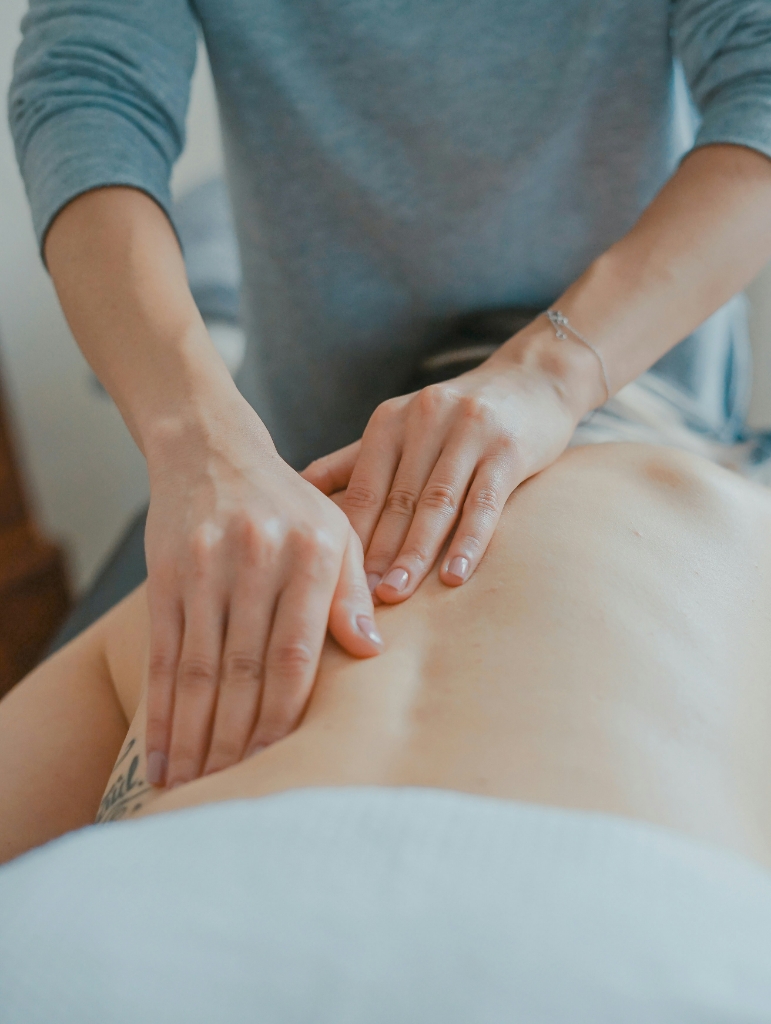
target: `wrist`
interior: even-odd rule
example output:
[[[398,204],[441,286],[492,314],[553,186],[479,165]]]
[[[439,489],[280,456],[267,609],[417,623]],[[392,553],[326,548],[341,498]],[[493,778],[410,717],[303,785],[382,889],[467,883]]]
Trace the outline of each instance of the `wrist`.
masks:
[[[229,442],[248,435],[261,446],[272,445],[268,433],[257,416],[238,391],[224,363],[209,337],[201,321],[182,333],[178,341],[173,344],[166,340],[151,347],[144,373],[134,381],[133,391],[116,397],[127,424],[146,458],[150,471],[176,460],[185,452],[203,449],[227,448]]]
[[[602,369],[595,353],[580,341],[569,337],[564,339],[558,338],[552,325],[544,314],[514,336],[492,357],[490,361],[520,367],[541,378],[555,393],[576,424],[589,412],[603,404],[607,398]]]
[[[145,455],[151,480],[175,467],[180,468],[192,462],[222,457],[241,469],[263,459],[277,458],[277,452],[268,431],[255,412],[239,392],[229,375],[224,379],[217,376],[211,377],[204,374],[186,382],[186,386],[177,390],[163,408],[157,408],[147,415],[142,426],[142,449]]]

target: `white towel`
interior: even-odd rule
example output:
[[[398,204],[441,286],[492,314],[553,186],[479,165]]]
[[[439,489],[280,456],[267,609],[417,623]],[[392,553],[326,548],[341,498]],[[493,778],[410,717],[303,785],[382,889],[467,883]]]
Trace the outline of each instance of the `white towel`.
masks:
[[[562,810],[436,790],[351,788],[302,790],[255,800],[218,804],[80,831],[0,869],[0,1020],[5,1024],[680,1024],[760,1024],[771,1020],[771,875],[748,862],[660,828],[605,815]]]

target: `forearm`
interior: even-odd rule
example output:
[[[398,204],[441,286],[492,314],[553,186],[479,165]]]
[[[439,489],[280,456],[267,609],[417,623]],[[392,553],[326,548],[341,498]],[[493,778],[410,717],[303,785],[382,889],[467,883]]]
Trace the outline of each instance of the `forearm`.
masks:
[[[613,392],[636,377],[750,282],[771,256],[771,161],[751,149],[728,145],[707,147],[691,152],[632,229],[593,264],[555,303],[604,356]],[[541,321],[508,344],[518,360],[529,344],[548,353],[543,357],[556,363],[567,395],[573,396],[578,417],[606,398],[596,358],[580,344],[552,343],[554,331],[546,321]]]
[[[212,344],[189,289],[180,248],[172,228],[162,210],[142,192],[127,188],[108,188],[89,192],[72,201],[55,220],[46,238],[45,255],[61,304],[79,346],[118,406],[137,443],[146,455],[167,443],[169,436],[199,426],[202,433],[216,429],[216,417],[226,416],[228,407],[240,399],[225,365]]]
[[[147,599],[150,618],[146,727],[147,758],[136,766],[148,785],[175,785],[227,767],[288,734],[302,717],[327,631],[354,657],[371,657],[381,650],[358,542],[341,510],[281,460],[265,427],[238,391],[211,342],[189,292],[179,246],[167,218],[151,199],[136,190],[112,188],[84,194],[61,211],[49,233],[45,253],[64,309],[79,344],[118,405],[148,461],[151,495],[145,538],[148,573]],[[116,811],[113,792],[103,813]]]

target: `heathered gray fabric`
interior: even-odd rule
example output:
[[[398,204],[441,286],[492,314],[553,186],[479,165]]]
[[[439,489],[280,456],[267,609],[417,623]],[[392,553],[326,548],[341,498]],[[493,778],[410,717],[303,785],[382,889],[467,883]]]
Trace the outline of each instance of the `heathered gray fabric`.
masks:
[[[240,385],[270,426],[283,454],[297,465],[357,436],[376,402],[402,389],[414,366],[459,312],[501,306],[546,304],[631,225],[691,144],[683,98],[679,112],[672,58],[679,58],[702,118],[695,144],[733,141],[771,155],[771,3],[767,0],[341,0],[112,0],[32,0],[9,99],[11,122],[39,238],[67,200],[94,186],[122,183],[142,188],[169,210],[169,171],[183,144],[185,112],[199,22],[204,33],[217,86],[243,274],[242,316],[251,342]],[[704,401],[719,429],[725,368],[744,343],[741,315],[724,315],[662,365]]]

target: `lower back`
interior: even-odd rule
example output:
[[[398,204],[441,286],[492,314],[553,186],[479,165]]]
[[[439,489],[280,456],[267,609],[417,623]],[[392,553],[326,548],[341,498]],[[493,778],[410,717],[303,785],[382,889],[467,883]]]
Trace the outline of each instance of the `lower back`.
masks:
[[[721,469],[687,455],[645,446],[608,444],[570,450],[555,465],[520,487],[509,501],[496,536],[478,571],[464,587],[448,589],[433,574],[406,604],[377,609],[387,652],[367,662],[350,658],[329,641],[306,717],[294,734],[235,767],[158,796],[143,813],[311,786],[427,786],[637,817],[685,830],[771,864],[771,688],[767,684],[770,655],[766,625],[771,614],[770,502],[767,493]]]

